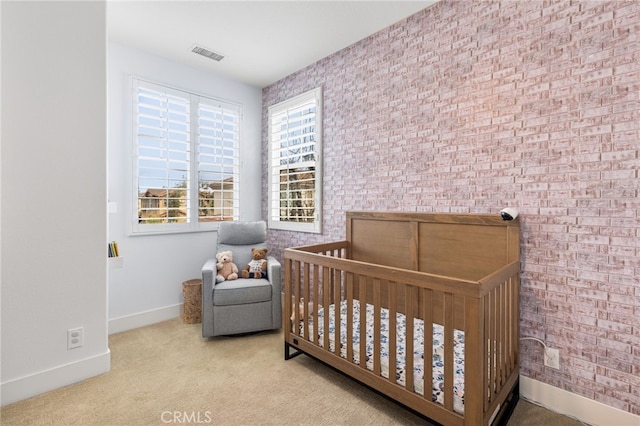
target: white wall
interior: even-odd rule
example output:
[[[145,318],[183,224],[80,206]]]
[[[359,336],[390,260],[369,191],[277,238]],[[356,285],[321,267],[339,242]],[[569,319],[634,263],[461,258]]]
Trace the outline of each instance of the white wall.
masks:
[[[122,258],[119,263],[113,261],[109,269],[109,334],[178,316],[182,300],[182,281],[200,277],[200,269],[206,259],[215,256],[215,232],[144,236],[130,236],[131,221],[135,220],[132,194],[136,191],[132,181],[131,75],[184,90],[242,104],[244,114],[241,126],[241,154],[248,154],[241,164],[240,176],[242,188],[241,207],[242,220],[260,220],[261,162],[261,89],[190,67],[119,44],[110,43],[108,56],[109,106],[108,195],[112,211],[109,215],[109,240],[117,240]]]
[[[2,2],[1,25],[2,86],[1,205],[2,230],[1,287],[1,400],[4,405],[108,371],[110,367],[107,330],[106,193],[106,18],[104,2]],[[84,327],[84,346],[67,350],[67,329]]]

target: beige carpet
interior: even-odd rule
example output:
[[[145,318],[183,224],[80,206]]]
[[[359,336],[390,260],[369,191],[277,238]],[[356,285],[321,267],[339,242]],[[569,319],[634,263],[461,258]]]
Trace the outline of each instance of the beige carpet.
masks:
[[[288,361],[283,360],[283,340],[281,332],[268,332],[240,337],[225,337],[206,340],[200,338],[200,324],[187,325],[178,319],[110,336],[110,346],[112,353],[112,370],[106,374],[4,407],[0,411],[0,422],[3,426],[16,425],[93,425],[116,426],[182,424],[246,425],[411,425],[428,424],[425,420],[328,367],[303,355]],[[581,423],[520,400],[508,425],[574,426]]]

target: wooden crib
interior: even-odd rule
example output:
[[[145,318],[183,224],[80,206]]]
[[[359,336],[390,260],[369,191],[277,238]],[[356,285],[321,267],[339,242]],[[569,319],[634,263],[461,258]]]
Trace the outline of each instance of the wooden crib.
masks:
[[[518,219],[504,222],[499,215],[406,213],[388,212],[348,212],[346,219],[346,240],[285,250],[285,276],[284,321],[285,360],[303,353],[322,361],[433,421],[446,425],[486,425],[506,422],[518,400],[519,356],[519,310],[520,236]],[[366,330],[366,336],[359,336],[359,330]]]

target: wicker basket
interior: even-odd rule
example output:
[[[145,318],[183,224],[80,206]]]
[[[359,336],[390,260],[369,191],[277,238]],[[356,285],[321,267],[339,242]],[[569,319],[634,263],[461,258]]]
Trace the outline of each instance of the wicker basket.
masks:
[[[183,307],[183,319],[185,323],[190,324],[201,323],[201,293],[202,279],[191,279],[182,283],[183,289],[184,304]]]

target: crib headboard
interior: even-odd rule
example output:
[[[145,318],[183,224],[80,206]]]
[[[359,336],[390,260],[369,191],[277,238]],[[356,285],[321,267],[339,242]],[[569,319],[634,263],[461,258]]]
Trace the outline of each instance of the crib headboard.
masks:
[[[347,211],[346,238],[350,245],[350,258],[359,261],[424,272],[456,278],[477,281],[499,268],[519,259],[520,241],[519,219],[504,222],[499,214],[457,214],[382,212],[363,212]]]

